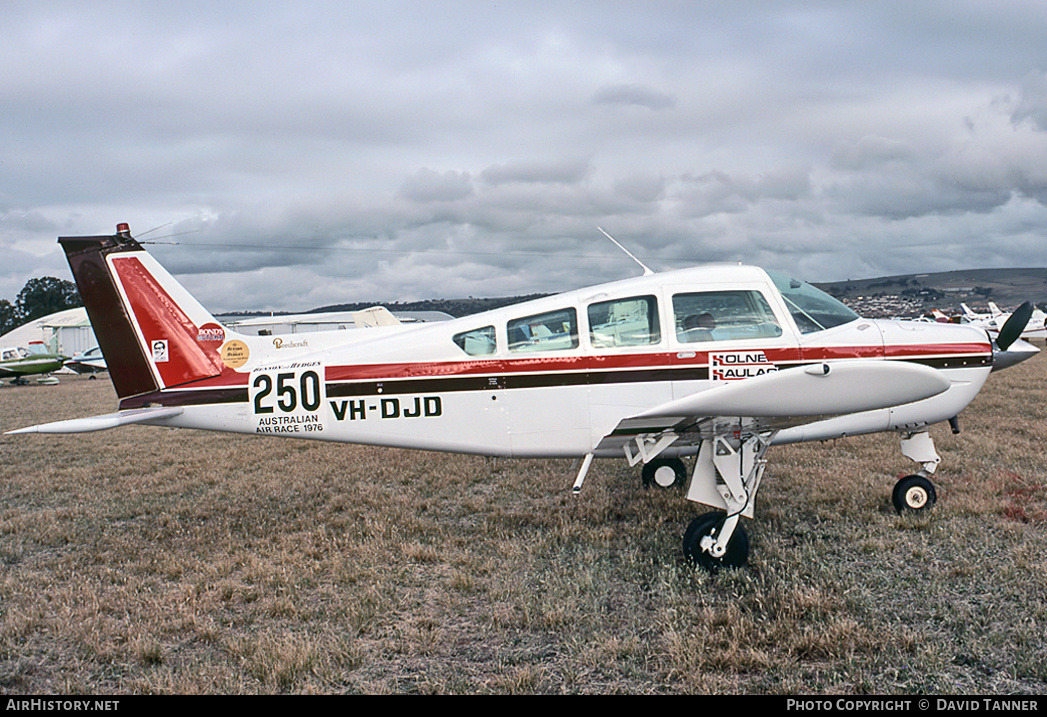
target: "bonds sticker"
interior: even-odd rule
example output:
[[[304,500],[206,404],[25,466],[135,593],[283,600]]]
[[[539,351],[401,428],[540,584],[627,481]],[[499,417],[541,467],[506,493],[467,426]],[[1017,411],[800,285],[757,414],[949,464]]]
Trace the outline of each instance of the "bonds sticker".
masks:
[[[222,343],[225,339],[225,329],[220,325],[212,322],[202,325],[198,330],[197,341],[204,343]]]
[[[249,359],[250,353],[249,349],[246,343],[240,340],[231,340],[221,346],[220,353],[221,359],[226,366],[233,369],[237,369],[245,365]]]

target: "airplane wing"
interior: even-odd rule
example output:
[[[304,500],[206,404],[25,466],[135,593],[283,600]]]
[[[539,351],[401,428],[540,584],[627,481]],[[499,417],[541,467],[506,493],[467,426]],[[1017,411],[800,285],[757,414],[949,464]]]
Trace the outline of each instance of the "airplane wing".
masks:
[[[77,433],[97,431],[164,418],[180,415],[184,410],[180,407],[150,407],[146,408],[126,410],[116,413],[78,419],[73,419],[49,423],[6,432],[6,435],[30,433]]]
[[[597,446],[596,451],[604,454],[608,449],[621,448],[638,436],[677,435],[675,446],[694,445],[703,440],[743,429],[747,433],[778,430],[837,416],[892,407],[926,399],[944,392],[950,385],[950,380],[934,368],[914,363],[876,360],[851,360],[837,363],[829,362],[787,369],[740,381],[726,383],[665,403],[622,420]]]

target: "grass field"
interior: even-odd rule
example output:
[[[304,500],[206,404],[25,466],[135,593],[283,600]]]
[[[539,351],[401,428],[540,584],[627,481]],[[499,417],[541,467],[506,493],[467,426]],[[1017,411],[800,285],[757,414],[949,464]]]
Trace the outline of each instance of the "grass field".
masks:
[[[502,460],[143,427],[72,436],[2,436],[0,476],[0,692],[17,694],[242,693],[1047,693],[1047,478],[1042,449],[1047,420],[1046,357],[1042,355],[995,376],[962,416],[960,436],[939,425],[932,431],[943,461],[936,477],[938,504],[928,517],[898,517],[889,504],[895,477],[912,470],[892,434],[772,449],[755,521],[745,524],[753,541],[749,567],[712,576],[691,569],[681,556],[681,532],[702,507],[687,503],[679,491],[645,490],[625,461],[596,462],[579,497],[569,492],[575,471],[570,461]],[[65,377],[59,385],[0,388],[0,430],[115,410],[110,382]]]

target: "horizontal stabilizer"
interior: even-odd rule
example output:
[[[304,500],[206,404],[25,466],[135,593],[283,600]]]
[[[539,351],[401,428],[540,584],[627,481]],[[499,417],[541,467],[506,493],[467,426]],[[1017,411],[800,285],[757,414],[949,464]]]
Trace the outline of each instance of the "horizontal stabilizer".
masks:
[[[674,417],[735,416],[752,418],[826,416],[856,413],[906,404],[929,398],[944,392],[950,385],[949,379],[936,369],[915,363],[872,360],[850,360],[845,362],[816,364],[775,372],[733,383],[728,383],[669,402],[638,414],[638,418]]]
[[[44,433],[49,434],[78,433],[97,431],[164,418],[180,415],[184,409],[180,407],[150,407],[121,411],[116,413],[85,418],[67,420],[33,426],[7,432],[6,434]]]

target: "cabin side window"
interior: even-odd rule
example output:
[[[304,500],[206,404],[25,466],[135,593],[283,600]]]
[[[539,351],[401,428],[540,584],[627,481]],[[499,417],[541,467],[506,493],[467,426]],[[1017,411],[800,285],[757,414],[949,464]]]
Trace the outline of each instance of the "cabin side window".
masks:
[[[763,295],[757,291],[747,290],[706,292],[677,294],[673,296],[673,305],[676,335],[678,340],[684,343],[746,339],[774,338],[782,335],[782,329]]]
[[[657,301],[654,296],[641,296],[594,303],[587,306],[591,345],[596,349],[656,344],[661,340],[660,327],[658,318]]]
[[[452,337],[455,344],[467,354],[471,356],[477,356],[490,355],[496,352],[495,326],[486,326],[477,329],[457,334]]]
[[[579,346],[577,312],[573,307],[529,316],[509,321],[507,325],[507,331],[509,351],[514,353],[569,350]]]

